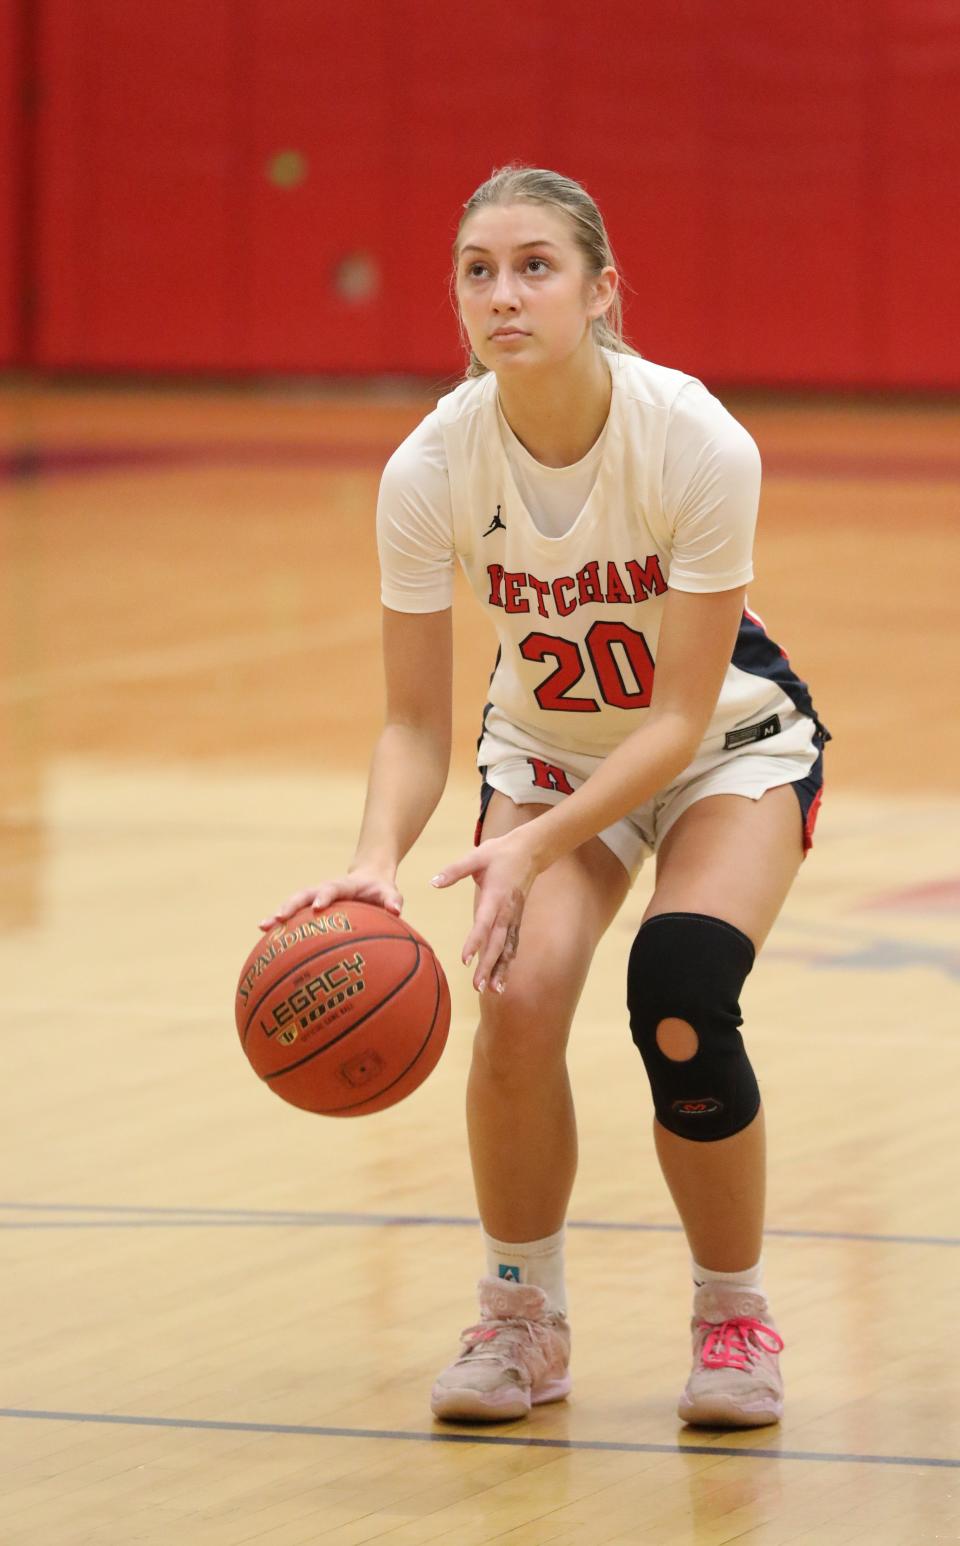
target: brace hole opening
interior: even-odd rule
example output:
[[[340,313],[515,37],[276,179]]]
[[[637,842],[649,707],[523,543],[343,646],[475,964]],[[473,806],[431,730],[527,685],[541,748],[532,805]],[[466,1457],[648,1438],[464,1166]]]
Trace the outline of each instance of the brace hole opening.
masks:
[[[694,1028],[685,1020],[675,1017],[666,1017],[657,1025],[656,1036],[657,1046],[666,1057],[673,1061],[683,1062],[688,1061],[696,1055],[699,1047],[699,1038]]]

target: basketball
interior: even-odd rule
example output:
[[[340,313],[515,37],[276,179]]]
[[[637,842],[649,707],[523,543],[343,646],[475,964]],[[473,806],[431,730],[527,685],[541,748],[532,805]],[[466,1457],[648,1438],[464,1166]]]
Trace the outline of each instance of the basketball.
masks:
[[[253,1069],[275,1094],[293,1105],[318,1114],[346,1117],[370,1114],[396,1104],[422,1084],[438,1062],[446,1042],[450,1018],[450,995],[444,972],[428,942],[403,920],[376,905],[344,900],[321,912],[305,907],[263,936],[250,952],[241,971],[236,993],[235,1018],[241,1044]]]

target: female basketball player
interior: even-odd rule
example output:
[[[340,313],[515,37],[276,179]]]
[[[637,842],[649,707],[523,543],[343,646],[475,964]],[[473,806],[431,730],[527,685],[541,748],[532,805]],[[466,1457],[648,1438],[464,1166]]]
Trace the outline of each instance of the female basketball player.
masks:
[[[783,1409],[777,1335],[763,1290],[764,1126],[757,1084],[740,1037],[739,993],[808,848],[820,794],[824,732],[803,684],[744,603],[761,477],[752,439],[696,379],[641,359],[622,341],[617,273],[599,210],[580,185],[550,171],[504,168],[467,202],[454,247],[456,296],[471,355],[467,379],[403,442],[384,470],[378,509],[387,719],[374,753],[360,840],[348,875],[294,895],[264,928],[302,907],[354,896],[400,912],[396,871],[438,803],[447,773],[450,742],[451,584],[457,558],[498,632],[500,649],[482,725],[479,847],[435,878],[439,886],[473,875],[477,905],[463,960],[474,960],[480,1015],[468,1091],[468,1133],[486,1253],[478,1323],[463,1334],[460,1356],[436,1380],[431,1407],[442,1419],[513,1419],[570,1392],[563,1226],[576,1168],[576,1128],[564,1050],[593,953],[646,857],[656,854],[656,889],[631,950],[626,979],[631,1031],[652,1085],[657,1152],[693,1254],[693,1369],[677,1410],[686,1422],[740,1426],[775,1423]]]

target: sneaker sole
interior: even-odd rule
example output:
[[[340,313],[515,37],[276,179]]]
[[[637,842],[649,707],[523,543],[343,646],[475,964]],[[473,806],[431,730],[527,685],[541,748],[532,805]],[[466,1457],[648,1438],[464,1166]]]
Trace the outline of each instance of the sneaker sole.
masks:
[[[484,1393],[466,1387],[450,1389],[434,1389],[431,1398],[431,1409],[434,1416],[442,1420],[455,1421],[492,1422],[514,1420],[527,1416],[532,1406],[565,1400],[572,1388],[572,1378],[568,1375],[544,1386],[530,1396],[518,1389]]]
[[[677,1413],[681,1420],[693,1426],[703,1426],[729,1428],[746,1428],[767,1426],[778,1423],[782,1417],[783,1403],[772,1400],[752,1408],[738,1405],[732,1398],[715,1397],[702,1397],[692,1402],[681,1398],[677,1408]]]

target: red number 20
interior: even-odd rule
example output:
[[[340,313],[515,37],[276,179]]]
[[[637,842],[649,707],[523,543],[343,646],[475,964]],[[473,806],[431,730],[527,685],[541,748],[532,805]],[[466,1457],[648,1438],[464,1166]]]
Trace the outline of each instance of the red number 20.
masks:
[[[592,625],[584,641],[602,700],[614,708],[633,709],[649,707],[652,695],[654,675],[654,661],[643,635],[621,622],[597,622]],[[526,636],[519,647],[523,659],[541,663],[551,656],[558,664],[534,691],[537,701],[543,711],[598,712],[601,704],[594,698],[569,695],[571,690],[583,677],[585,668],[580,646],[575,641],[536,631]],[[630,687],[624,677],[621,661],[628,666],[637,687]]]

